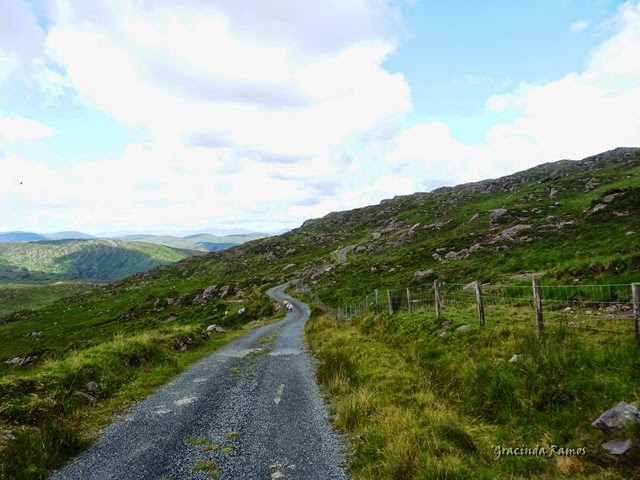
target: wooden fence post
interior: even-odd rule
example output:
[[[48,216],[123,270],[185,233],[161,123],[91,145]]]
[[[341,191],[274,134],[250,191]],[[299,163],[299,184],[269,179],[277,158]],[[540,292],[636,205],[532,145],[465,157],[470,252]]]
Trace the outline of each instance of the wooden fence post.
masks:
[[[380,311],[379,292],[377,288],[375,291],[375,301],[376,313],[379,313]]]
[[[439,282],[435,279],[433,283],[434,293],[434,297],[436,316],[438,318],[440,318],[441,314],[441,300],[439,292]]]
[[[406,289],[407,298],[408,312],[410,314],[412,314],[412,301],[410,289],[408,286]]]
[[[635,333],[637,342],[640,343],[640,283],[632,283],[632,294],[634,307],[635,327]]]
[[[538,278],[533,278],[532,282],[533,292],[533,301],[535,313],[536,325],[536,329],[538,336],[542,336],[544,332],[543,308],[542,299],[542,294],[540,282]]]
[[[389,290],[387,290],[388,308],[389,314],[393,315],[393,308],[391,299],[391,295]]]
[[[485,319],[483,303],[482,294],[481,288],[479,282],[475,281],[473,284],[475,290],[478,312],[480,328],[485,326]]]

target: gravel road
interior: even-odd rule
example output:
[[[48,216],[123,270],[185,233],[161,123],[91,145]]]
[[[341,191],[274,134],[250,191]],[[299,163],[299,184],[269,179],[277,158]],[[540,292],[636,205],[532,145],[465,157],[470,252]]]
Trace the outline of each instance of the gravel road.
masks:
[[[347,254],[352,252],[356,245],[350,245],[339,250],[337,255],[339,264],[340,263],[346,263],[347,261]]]
[[[319,393],[311,367],[311,360],[301,340],[302,329],[309,316],[309,306],[284,294],[285,284],[267,291],[268,295],[279,301],[288,299],[295,307],[282,321],[261,327],[222,348],[197,364],[139,404],[128,414],[117,419],[90,448],[52,476],[51,480],[205,479],[262,480],[286,479],[315,480],[347,479],[340,442],[328,423],[327,412]]]

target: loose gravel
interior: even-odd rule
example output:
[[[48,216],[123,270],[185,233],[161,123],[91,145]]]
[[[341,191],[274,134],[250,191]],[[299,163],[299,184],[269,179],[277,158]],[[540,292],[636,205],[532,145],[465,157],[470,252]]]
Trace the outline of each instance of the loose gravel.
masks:
[[[347,479],[342,444],[329,425],[327,410],[321,399],[312,369],[309,355],[302,341],[302,329],[311,312],[307,305],[284,294],[285,284],[267,291],[268,296],[278,301],[289,300],[295,307],[282,321],[261,327],[220,349],[185,372],[132,409],[130,413],[117,419],[90,448],[52,476],[50,480],[126,480],[143,479],[164,480],[193,479],[272,480],[279,479],[320,480]]]

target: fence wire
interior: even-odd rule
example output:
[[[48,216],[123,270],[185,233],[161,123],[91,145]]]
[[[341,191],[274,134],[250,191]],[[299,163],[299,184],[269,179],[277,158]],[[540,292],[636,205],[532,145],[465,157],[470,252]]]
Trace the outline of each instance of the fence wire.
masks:
[[[531,329],[536,328],[534,289],[531,285],[469,284],[445,282],[401,288],[380,289],[369,294],[362,301],[344,306],[330,307],[308,289],[306,291],[322,310],[344,321],[364,312],[378,312],[391,314],[433,312],[439,307],[441,314],[446,317],[447,312],[470,316],[477,310],[479,315],[482,309],[486,325],[509,325],[513,326],[529,324]],[[640,284],[628,284],[577,285],[539,285],[544,328],[567,328],[587,334],[609,335],[614,339],[625,339],[640,338],[636,331],[640,325]],[[637,290],[634,304],[633,289]],[[482,308],[477,305],[479,297]]]

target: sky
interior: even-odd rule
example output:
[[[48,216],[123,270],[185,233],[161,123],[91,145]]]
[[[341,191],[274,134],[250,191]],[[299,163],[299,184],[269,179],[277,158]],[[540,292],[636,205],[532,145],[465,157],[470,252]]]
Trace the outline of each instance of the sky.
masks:
[[[319,2],[285,0],[0,0],[0,231],[50,232],[75,229],[91,234],[108,231],[191,231],[212,228],[272,232],[299,226],[304,220],[343,210],[375,204],[386,198],[513,173],[542,163],[564,159],[576,160],[621,146],[640,146],[640,0],[451,0],[326,0]]]

